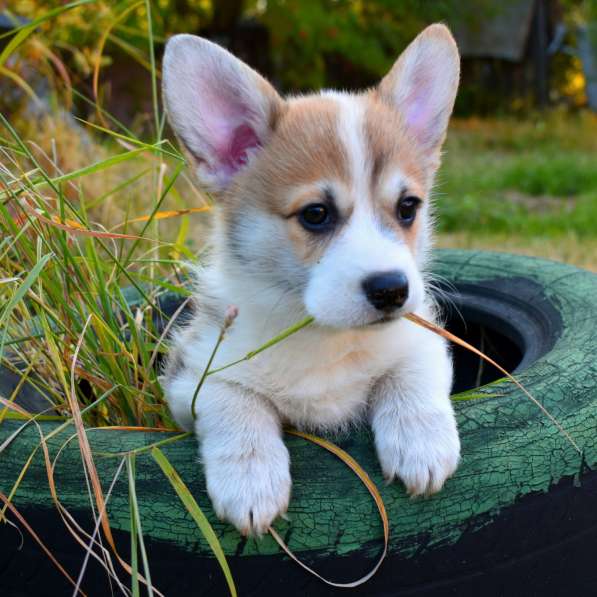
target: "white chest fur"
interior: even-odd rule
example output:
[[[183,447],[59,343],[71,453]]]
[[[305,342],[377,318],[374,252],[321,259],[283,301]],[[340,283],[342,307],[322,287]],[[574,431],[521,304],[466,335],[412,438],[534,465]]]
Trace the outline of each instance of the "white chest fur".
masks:
[[[388,371],[400,368],[415,344],[419,331],[408,321],[398,321],[369,329],[341,331],[322,328],[307,328],[251,360],[216,374],[232,383],[238,383],[262,395],[270,401],[288,422],[303,427],[336,427],[356,418],[363,413],[373,384]],[[235,360],[256,346],[249,347],[244,338],[255,337],[254,332],[241,324],[231,334],[218,354],[217,367]]]

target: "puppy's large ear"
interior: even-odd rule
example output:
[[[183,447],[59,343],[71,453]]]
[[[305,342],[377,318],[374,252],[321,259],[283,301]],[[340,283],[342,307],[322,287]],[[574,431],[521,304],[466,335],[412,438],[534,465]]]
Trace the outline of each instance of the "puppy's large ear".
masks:
[[[421,145],[425,151],[433,151],[440,148],[445,136],[449,118],[453,108],[459,81],[460,63],[457,46],[448,28],[440,24],[435,24],[426,28],[403,52],[379,86],[378,91],[383,100],[394,106],[401,114],[405,128],[412,138]]]
[[[267,140],[272,130],[272,124],[283,102],[271,85],[257,73],[220,46],[201,38],[190,35],[175,35],[167,44],[163,64],[163,97],[170,122],[177,135],[194,160],[198,177],[202,183],[215,192],[224,190],[235,176]]]

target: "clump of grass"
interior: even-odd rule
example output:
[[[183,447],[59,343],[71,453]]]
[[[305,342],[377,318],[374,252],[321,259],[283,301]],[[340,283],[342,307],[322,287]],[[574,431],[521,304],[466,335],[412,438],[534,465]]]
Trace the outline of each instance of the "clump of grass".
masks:
[[[197,260],[187,243],[190,220],[204,218],[209,202],[185,181],[183,156],[161,135],[164,121],[157,100],[157,79],[149,1],[142,5],[147,17],[144,45],[152,82],[154,128],[151,141],[136,134],[97,107],[100,124],[77,120],[59,110],[46,110],[11,122],[0,113],[0,305],[0,366],[17,373],[21,380],[12,395],[0,398],[0,425],[6,417],[25,418],[26,422],[3,443],[0,453],[32,420],[41,438],[7,496],[2,495],[1,522],[9,511],[19,517],[12,503],[33,455],[41,448],[45,460],[51,496],[66,528],[87,551],[76,583],[68,576],[77,593],[90,555],[102,563],[113,558],[95,537],[101,529],[115,559],[131,577],[131,594],[138,595],[143,582],[149,595],[160,594],[152,585],[135,488],[135,453],[122,455],[121,468],[127,463],[131,525],[131,565],[117,553],[105,508],[109,493],[104,496],[94,460],[102,455],[93,453],[86,434],[87,426],[136,426],[160,429],[174,429],[158,379],[158,364],[163,350],[165,316],[159,299],[167,292],[185,298],[189,293],[183,283],[186,261]],[[75,426],[91,499],[97,512],[94,535],[81,536],[81,529],[68,523],[69,514],[59,501],[46,441],[67,425]],[[63,421],[47,434],[14,401],[22,384],[30,384],[44,400],[44,409]],[[211,544],[225,575],[232,596],[237,593],[216,536],[197,506],[188,509]],[[11,52],[27,41],[34,42],[34,28],[25,25],[14,35]],[[54,16],[83,4],[78,1],[35,22],[43,31]],[[175,487],[186,506],[194,500],[182,480]],[[124,589],[111,563],[105,571]],[[165,455],[159,463],[166,472],[169,464]],[[50,549],[47,556],[63,571]],[[93,106],[89,98],[79,97]],[[166,440],[175,441],[185,434]]]
[[[183,158],[166,142],[147,144],[135,138],[126,138],[131,147],[74,171],[63,172],[58,160],[44,153],[48,166],[44,165],[4,118],[4,141],[0,149],[5,157],[0,175],[0,229],[3,235],[0,256],[1,301],[12,308],[3,312],[3,333],[0,356],[5,367],[22,372],[27,381],[61,414],[70,411],[64,399],[71,382],[70,364],[75,343],[88,319],[89,324],[75,370],[77,398],[82,406],[90,404],[106,391],[111,391],[104,403],[87,415],[87,423],[94,425],[120,424],[125,425],[172,426],[157,378],[156,357],[162,350],[160,324],[165,318],[160,308],[160,296],[167,291],[185,296],[188,292],[180,283],[183,270],[180,255],[191,256],[180,233],[173,239],[163,238],[156,217],[174,189],[183,167]],[[97,224],[90,214],[101,210],[103,202],[118,193],[122,196],[130,185],[138,185],[141,177],[149,195],[146,209],[151,213],[144,222],[128,225],[126,217],[116,233]],[[104,189],[103,197],[89,192],[84,183],[87,177],[101,177],[115,185]],[[113,176],[112,169],[124,167],[134,176]],[[138,300],[132,302],[124,287],[129,287]],[[129,211],[127,219],[140,215]]]
[[[82,407],[101,401],[84,416],[86,425],[144,425],[152,427],[173,427],[157,377],[163,346],[162,330],[165,319],[159,300],[166,291],[184,296],[189,293],[180,282],[185,274],[183,261],[195,261],[198,247],[187,246],[190,219],[204,218],[209,207],[208,199],[192,187],[185,174],[183,156],[168,142],[161,139],[164,120],[158,103],[151,7],[148,2],[136,2],[114,14],[101,2],[101,21],[108,32],[134,9],[138,22],[140,10],[146,21],[136,52],[149,67],[153,105],[151,141],[123,125],[92,100],[71,87],[48,96],[46,106],[16,111],[10,123],[3,115],[0,120],[0,300],[9,307],[2,312],[1,365],[20,374],[24,382],[32,385],[56,414],[68,415],[70,409],[65,399],[74,376],[76,396]],[[20,57],[12,62],[17,68],[32,52],[51,57],[53,65],[63,74],[61,82],[72,80],[49,44],[48,32],[55,31],[56,18],[83,28],[91,5],[88,0],[77,0],[21,26],[0,59],[6,61],[10,52],[20,52]],[[65,95],[95,110],[90,117],[94,122],[77,119],[61,108],[50,109],[51,99],[63,100]],[[87,321],[89,326],[82,343],[75,372],[70,371],[74,345]],[[100,28],[96,33],[102,41],[97,54],[88,60],[100,68],[105,39]],[[0,409],[0,421],[8,413]]]

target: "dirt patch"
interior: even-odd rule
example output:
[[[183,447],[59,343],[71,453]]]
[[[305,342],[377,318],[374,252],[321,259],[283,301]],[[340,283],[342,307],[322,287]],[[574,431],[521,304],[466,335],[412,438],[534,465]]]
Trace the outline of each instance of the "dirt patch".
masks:
[[[569,213],[576,207],[576,199],[569,197],[560,197],[549,195],[532,196],[515,190],[509,190],[504,193],[504,198],[509,202],[524,207],[528,212],[536,214]]]

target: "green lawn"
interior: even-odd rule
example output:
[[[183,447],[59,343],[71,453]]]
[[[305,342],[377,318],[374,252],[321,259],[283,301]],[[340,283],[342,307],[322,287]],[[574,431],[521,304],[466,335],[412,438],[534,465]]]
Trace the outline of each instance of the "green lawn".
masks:
[[[586,113],[572,116],[556,111],[543,117],[537,116],[521,121],[512,119],[490,120],[455,120],[450,130],[436,190],[440,246],[456,246],[470,248],[492,248],[538,255],[563,260],[597,270],[597,115]]]

